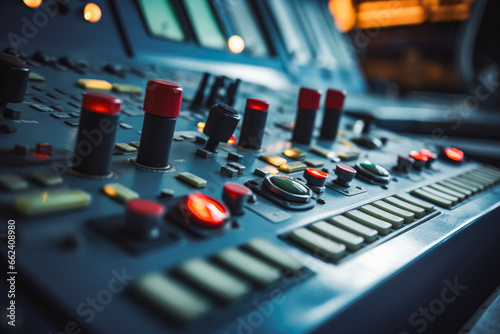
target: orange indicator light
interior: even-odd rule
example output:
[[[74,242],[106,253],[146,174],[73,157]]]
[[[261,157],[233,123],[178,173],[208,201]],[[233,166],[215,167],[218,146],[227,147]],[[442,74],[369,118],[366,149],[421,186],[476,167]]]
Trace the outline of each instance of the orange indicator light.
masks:
[[[100,7],[94,3],[88,3],[84,8],[84,19],[92,23],[98,22],[101,18],[102,14]]]
[[[185,205],[184,212],[190,220],[206,227],[215,228],[219,228],[223,226],[230,216],[229,211],[223,203],[215,198],[201,193],[193,193],[188,196]]]

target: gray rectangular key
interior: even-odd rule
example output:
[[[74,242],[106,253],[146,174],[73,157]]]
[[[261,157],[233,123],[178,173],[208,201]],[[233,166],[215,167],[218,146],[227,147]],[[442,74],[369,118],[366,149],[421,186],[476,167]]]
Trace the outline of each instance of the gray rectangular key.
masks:
[[[412,194],[432,203],[433,203],[442,207],[450,209],[453,204],[453,202],[452,201],[447,199],[433,194],[421,189],[416,189],[411,192]]]
[[[403,223],[404,223],[404,219],[396,215],[394,215],[371,205],[365,205],[358,209],[362,212],[379,219],[387,222],[391,224],[393,228],[400,228]]]
[[[299,228],[291,232],[289,236],[291,239],[299,244],[303,247],[307,249],[317,257],[323,260],[328,261],[336,261],[345,256],[346,247],[345,246],[320,235],[307,229],[303,228]]]
[[[346,217],[342,216],[335,216],[328,220],[328,223],[332,224],[345,230],[360,236],[366,241],[364,242],[370,243],[376,240],[378,235],[377,230],[369,228],[350,219]]]
[[[363,244],[364,239],[360,236],[356,235],[324,221],[320,221],[313,224],[309,226],[310,229],[328,238],[343,244],[351,251],[355,251],[361,248]]]
[[[444,198],[452,202],[452,205],[456,205],[458,203],[459,199],[459,198],[442,192],[434,189],[430,187],[422,187],[420,189],[432,194],[436,196]]]
[[[395,197],[388,197],[383,199],[383,201],[407,211],[409,211],[413,213],[417,219],[423,217],[425,214],[425,209],[421,207],[416,206],[408,202]]]
[[[472,195],[472,191],[455,185],[445,180],[437,183],[439,185],[450,189],[454,191],[462,193],[467,197],[471,196]]]
[[[452,179],[447,179],[443,181],[449,183],[458,187],[466,189],[472,192],[473,195],[479,191],[479,188],[475,186],[472,186],[466,183]]]
[[[255,238],[247,242],[245,248],[259,256],[269,262],[283,270],[295,273],[303,269],[304,267],[301,262],[296,259],[292,256],[285,252],[284,250],[270,242],[262,239]]]
[[[380,235],[386,235],[390,232],[392,225],[382,220],[375,218],[360,211],[356,210],[351,211],[347,212],[343,215],[373,229],[377,230]]]
[[[428,186],[443,193],[445,193],[449,195],[457,197],[460,200],[458,201],[462,201],[465,200],[467,196],[464,194],[445,187],[437,184],[433,184],[433,185]]]
[[[374,202],[370,204],[380,209],[400,217],[404,219],[404,223],[407,224],[413,222],[415,216],[412,212],[404,210],[381,200]]]
[[[424,209],[426,213],[430,213],[435,211],[435,207],[431,204],[427,202],[422,201],[406,193],[400,193],[395,195],[395,197],[401,200],[409,203],[413,205]]]

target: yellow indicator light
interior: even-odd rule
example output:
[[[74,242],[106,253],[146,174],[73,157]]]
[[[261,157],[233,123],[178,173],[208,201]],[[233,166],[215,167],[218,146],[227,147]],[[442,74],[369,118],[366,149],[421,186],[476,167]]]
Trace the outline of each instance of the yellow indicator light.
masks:
[[[27,7],[32,8],[37,8],[41,5],[42,1],[43,0],[23,0],[24,3]]]
[[[287,149],[282,153],[286,156],[290,158],[298,160],[298,159],[302,159],[306,157],[306,152],[297,148],[290,148],[292,149]]]
[[[266,167],[262,167],[262,169],[267,171],[270,172],[271,175],[275,175],[278,174],[279,170],[275,168],[270,166],[264,166]]]
[[[203,130],[205,127],[206,123],[204,122],[199,122],[198,121],[197,126],[199,130]]]
[[[42,192],[42,201],[44,204],[47,200],[49,196],[48,192],[44,192],[43,194]]]
[[[281,157],[270,154],[261,154],[259,157],[259,159],[264,161],[275,166],[280,166],[287,163],[287,160]]]
[[[228,46],[231,52],[236,53],[240,53],[244,50],[245,44],[243,40],[240,36],[236,35],[232,35],[228,40]]]
[[[78,85],[83,88],[88,89],[111,90],[112,88],[112,84],[104,80],[90,79],[79,79],[78,81]]]
[[[97,22],[101,19],[102,13],[100,7],[94,3],[88,3],[84,8],[84,19],[88,21],[93,23]]]

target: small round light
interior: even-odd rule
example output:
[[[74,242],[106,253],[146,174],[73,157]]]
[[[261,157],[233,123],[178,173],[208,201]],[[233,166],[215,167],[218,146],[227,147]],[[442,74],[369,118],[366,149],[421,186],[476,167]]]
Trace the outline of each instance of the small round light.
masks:
[[[452,160],[458,162],[462,161],[464,155],[463,151],[460,150],[455,148],[448,148],[444,151],[447,157]]]
[[[98,22],[101,18],[102,14],[100,7],[94,3],[88,3],[84,8],[84,19],[92,23]]]
[[[228,139],[227,144],[235,144],[236,142],[236,138],[233,136],[231,136],[229,140]]]
[[[246,108],[262,111],[268,111],[269,105],[269,103],[265,101],[258,99],[252,98],[248,98],[246,102]]]
[[[92,92],[88,92],[83,94],[82,99],[82,109],[86,109],[95,113],[114,114],[119,113],[120,111],[122,101],[120,99],[113,96],[101,93]]]
[[[188,219],[193,222],[203,226],[203,227],[216,228],[222,228],[228,220],[230,216],[228,208],[220,201],[213,197],[200,193],[192,193],[186,198],[185,205],[181,205],[180,208]]]
[[[236,53],[240,53],[244,50],[245,44],[243,40],[240,36],[236,35],[232,35],[228,40],[228,46],[231,52]]]
[[[24,3],[27,7],[32,8],[37,8],[41,5],[42,1],[43,0],[23,0]]]

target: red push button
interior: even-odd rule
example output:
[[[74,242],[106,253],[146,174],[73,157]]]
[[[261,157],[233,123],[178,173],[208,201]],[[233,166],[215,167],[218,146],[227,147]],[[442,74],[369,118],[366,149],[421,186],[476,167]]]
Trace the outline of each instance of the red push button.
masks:
[[[141,199],[133,199],[126,202],[127,211],[125,221],[125,229],[131,237],[141,240],[151,240],[159,238],[164,224],[163,220],[163,216],[165,213],[165,208],[160,204],[152,201]]]
[[[320,104],[321,92],[321,91],[309,88],[304,87],[300,89],[298,101],[298,107],[304,109],[315,110],[319,109]]]
[[[245,186],[237,183],[229,182],[224,184],[223,189],[223,201],[227,204],[233,215],[242,215],[244,212],[244,206],[250,196],[253,194],[251,190]]]
[[[431,168],[432,163],[436,160],[437,156],[436,154],[426,149],[421,149],[419,153],[426,157],[428,158],[428,159],[426,163],[426,167],[429,168]]]
[[[133,199],[128,201],[126,205],[128,211],[138,215],[148,217],[153,216],[157,216],[162,215],[165,211],[164,207],[160,204],[152,201],[140,199]]]
[[[82,108],[96,113],[111,114],[116,114],[120,112],[121,105],[122,101],[118,98],[107,94],[93,92],[83,93],[82,102]]]
[[[52,151],[52,145],[48,143],[36,143],[36,148],[35,152],[36,156],[41,158],[45,158],[49,157]]]
[[[246,108],[262,111],[268,111],[269,107],[269,103],[265,101],[259,99],[253,98],[248,98],[246,102]]]
[[[336,176],[337,174],[337,179],[334,180],[334,183],[344,187],[350,187],[350,183],[354,178],[357,172],[356,169],[353,168],[344,164],[337,164],[335,172]]]
[[[461,162],[463,159],[464,155],[463,151],[460,150],[456,148],[446,148],[444,151],[445,154],[447,158],[454,162]]]
[[[225,226],[229,219],[230,215],[229,210],[225,204],[213,197],[200,193],[191,193],[187,198],[185,202],[179,206],[179,207],[187,219],[194,223],[207,228],[221,228]]]
[[[304,179],[307,181],[307,184],[314,192],[315,188],[313,187],[324,187],[326,180],[328,176],[325,172],[312,168],[306,168],[303,174]]]
[[[144,109],[146,113],[161,117],[172,118],[176,118],[179,116],[182,99],[182,94],[183,90],[181,86],[175,83],[159,79],[152,79],[147,84],[144,105]]]

